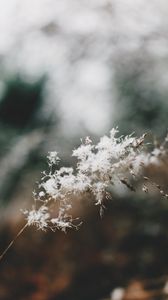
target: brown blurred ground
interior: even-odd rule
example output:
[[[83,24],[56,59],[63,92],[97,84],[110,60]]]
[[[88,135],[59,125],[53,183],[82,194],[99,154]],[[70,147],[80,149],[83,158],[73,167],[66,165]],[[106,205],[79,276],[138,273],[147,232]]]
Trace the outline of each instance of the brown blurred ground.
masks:
[[[65,234],[61,232],[44,232],[38,231],[33,227],[26,229],[0,263],[0,299],[7,300],[15,299],[22,300],[67,300],[92,300],[104,299],[108,297],[113,289],[117,287],[129,287],[132,280],[140,285],[143,280],[153,278],[158,279],[168,273],[168,233],[167,229],[168,225],[168,203],[165,199],[159,200],[158,196],[153,199],[149,196],[139,199],[134,194],[132,198],[114,199],[109,202],[105,211],[103,219],[100,219],[98,209],[90,205],[85,207],[84,222],[78,231],[71,230]],[[0,247],[2,251],[23,225],[22,221],[12,221],[8,222],[1,228],[0,237],[1,242]],[[133,299],[126,291],[125,299]],[[164,299],[160,297],[154,298],[152,295],[150,299]],[[161,288],[165,283],[166,279],[161,284]],[[141,292],[144,296],[145,300],[145,292]]]

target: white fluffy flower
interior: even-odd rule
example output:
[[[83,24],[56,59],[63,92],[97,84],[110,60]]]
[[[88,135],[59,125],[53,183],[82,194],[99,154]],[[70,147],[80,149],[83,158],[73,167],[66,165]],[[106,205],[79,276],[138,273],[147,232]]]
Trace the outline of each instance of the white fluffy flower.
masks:
[[[56,151],[53,151],[49,152],[49,153],[47,157],[49,165],[51,165],[51,166],[58,163],[60,160],[58,156],[58,153]]]
[[[51,152],[48,156],[48,161],[50,169],[48,176],[45,172],[40,187],[41,190],[36,200],[39,200],[43,202],[42,206],[37,210],[33,209],[32,211],[26,213],[28,225],[36,224],[38,228],[45,229],[48,227],[57,228],[64,230],[73,227],[72,223],[72,219],[69,215],[69,211],[72,207],[73,195],[77,196],[89,192],[94,196],[95,203],[103,206],[103,202],[107,189],[118,181],[120,181],[128,187],[130,186],[125,179],[134,174],[137,174],[145,161],[145,154],[140,151],[145,136],[138,138],[132,136],[116,137],[118,130],[113,128],[110,132],[110,136],[105,136],[101,138],[97,145],[93,145],[90,138],[86,138],[84,143],[74,150],[72,154],[77,160],[76,168],[69,168],[61,167],[58,171],[51,167],[59,162],[57,152]],[[57,216],[53,216],[54,211],[54,205],[56,205]],[[52,206],[52,213],[49,212]]]
[[[40,229],[44,230],[48,227],[48,223],[50,218],[50,215],[48,211],[48,207],[47,207],[43,205],[38,210],[34,209],[33,209],[29,211],[24,211],[25,216],[26,214],[27,223],[30,227],[30,225],[35,225]]]

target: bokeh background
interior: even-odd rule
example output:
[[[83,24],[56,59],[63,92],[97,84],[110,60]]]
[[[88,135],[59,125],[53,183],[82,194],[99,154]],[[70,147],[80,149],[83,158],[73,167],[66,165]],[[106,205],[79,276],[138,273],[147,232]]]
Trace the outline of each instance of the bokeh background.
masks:
[[[32,191],[37,188],[37,183],[40,179],[42,171],[47,169],[46,158],[48,151],[58,151],[64,165],[72,164],[70,156],[72,149],[80,144],[80,137],[91,136],[95,141],[102,135],[107,134],[113,126],[118,126],[122,135],[134,132],[138,135],[145,132],[161,140],[167,132],[168,121],[168,4],[166,0],[157,1],[133,0],[16,0],[8,1],[0,0],[1,7],[0,14],[0,177],[1,236],[0,245],[1,251],[15,235],[25,221],[19,209],[25,209],[33,204]],[[10,251],[0,266],[2,278],[0,285],[0,299],[31,299],[35,300],[56,299],[89,299],[107,299],[114,288],[118,286],[127,286],[130,278],[160,276],[167,273],[167,247],[166,218],[168,210],[167,203],[158,200],[158,196],[153,193],[151,197],[130,195],[122,193],[109,206],[102,221],[98,211],[88,204],[80,204],[76,209],[85,221],[79,232],[71,232],[66,235],[60,232],[52,233],[36,232],[35,228],[27,230]],[[167,176],[166,169],[160,177],[166,185]],[[157,248],[158,244],[164,247]],[[160,249],[164,252],[161,256]],[[142,283],[140,287],[142,293]]]

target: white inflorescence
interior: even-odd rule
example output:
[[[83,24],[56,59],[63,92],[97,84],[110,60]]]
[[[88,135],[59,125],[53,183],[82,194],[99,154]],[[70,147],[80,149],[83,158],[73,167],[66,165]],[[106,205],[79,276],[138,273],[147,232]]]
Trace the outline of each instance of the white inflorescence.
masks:
[[[27,215],[27,221],[28,225],[36,225],[39,229],[43,229],[45,230],[48,226],[48,221],[50,217],[50,214],[48,212],[48,207],[46,206],[42,206],[38,209],[39,210],[33,209],[30,211],[24,211],[24,214]]]
[[[73,196],[79,196],[88,192],[94,196],[96,206],[97,205],[103,206],[103,201],[106,196],[107,198],[107,189],[119,181],[125,184],[129,187],[126,180],[130,176],[136,176],[146,159],[145,154],[141,151],[145,135],[139,138],[134,137],[131,135],[123,137],[116,137],[118,130],[113,128],[110,132],[110,136],[105,136],[101,137],[99,142],[95,145],[92,142],[90,138],[86,138],[85,142],[72,152],[72,156],[77,158],[77,163],[75,168],[69,167],[71,168],[62,167],[59,169],[55,169],[59,162],[57,152],[50,152],[48,158],[49,172],[43,176],[39,186],[40,190],[39,193],[35,194],[35,202],[42,203],[41,208],[33,208],[32,210],[24,212],[27,219],[28,225],[35,225],[39,228],[44,230],[49,227],[53,230],[57,228],[66,231],[66,229],[74,226],[69,211],[72,207],[73,201]],[[58,207],[56,217],[54,214],[54,206]]]

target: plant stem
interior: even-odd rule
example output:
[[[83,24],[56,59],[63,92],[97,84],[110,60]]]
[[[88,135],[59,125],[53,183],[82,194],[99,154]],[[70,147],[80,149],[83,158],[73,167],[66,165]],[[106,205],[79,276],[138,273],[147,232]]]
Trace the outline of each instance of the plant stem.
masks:
[[[9,244],[5,249],[0,256],[0,262],[2,260],[5,255],[12,246],[19,236],[21,235],[28,225],[28,223],[26,223],[20,230],[15,237]]]

